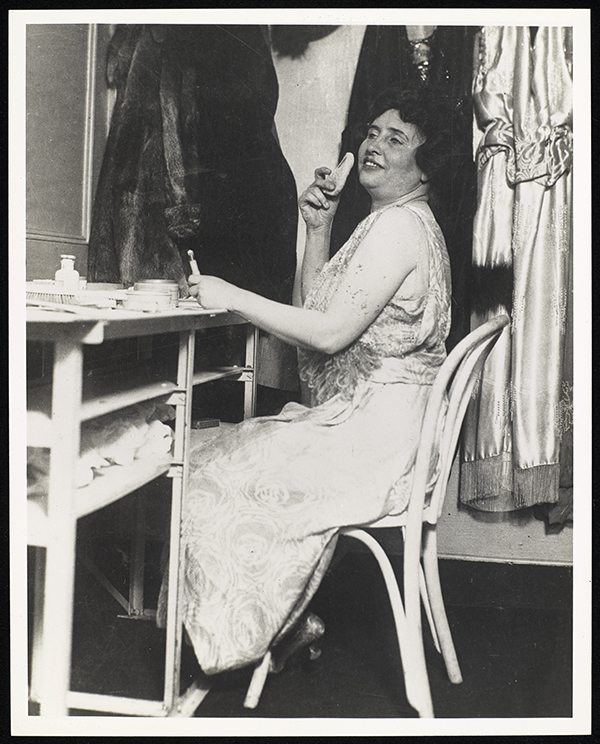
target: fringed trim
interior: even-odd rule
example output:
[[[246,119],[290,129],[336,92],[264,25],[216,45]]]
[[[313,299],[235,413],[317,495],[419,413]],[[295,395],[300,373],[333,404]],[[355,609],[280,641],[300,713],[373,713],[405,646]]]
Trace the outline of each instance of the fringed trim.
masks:
[[[460,474],[460,499],[463,504],[487,511],[495,511],[507,509],[520,509],[543,503],[557,503],[559,495],[559,486],[560,468],[558,464],[542,465],[524,469],[513,468],[511,453],[503,454],[476,461],[462,462]]]
[[[542,465],[524,469],[515,469],[513,474],[514,494],[516,508],[522,508],[544,503],[557,503],[559,496],[559,487],[560,467],[558,463],[548,465]]]
[[[481,460],[462,462],[460,473],[460,498],[462,503],[475,505],[472,503],[502,497],[513,492],[513,480],[512,457],[511,453],[502,453],[502,454]]]

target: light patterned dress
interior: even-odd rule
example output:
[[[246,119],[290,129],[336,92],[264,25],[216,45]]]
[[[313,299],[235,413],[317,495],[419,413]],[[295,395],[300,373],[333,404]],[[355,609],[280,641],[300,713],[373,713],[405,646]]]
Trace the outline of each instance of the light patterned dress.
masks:
[[[340,527],[364,523],[405,509],[408,500],[422,419],[431,384],[445,356],[444,343],[450,324],[450,271],[444,240],[423,195],[399,201],[369,215],[321,272],[304,306],[324,310],[335,292],[358,245],[384,211],[391,209],[409,210],[419,221],[424,234],[420,259],[428,276],[428,290],[416,299],[404,299],[402,286],[368,329],[349,348],[331,356],[313,352],[300,352],[300,373],[312,389],[315,406],[310,408],[291,402],[277,415],[246,420],[191,451],[189,486],[184,503],[183,526],[183,620],[201,667],[208,675],[257,661],[297,620],[317,588],[332,557]]]

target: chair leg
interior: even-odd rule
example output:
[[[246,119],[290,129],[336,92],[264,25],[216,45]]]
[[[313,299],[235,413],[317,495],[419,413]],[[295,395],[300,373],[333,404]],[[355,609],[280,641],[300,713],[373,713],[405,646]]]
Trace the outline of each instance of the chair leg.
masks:
[[[427,586],[423,570],[422,563],[419,566],[419,581],[420,595],[422,600],[435,648],[441,655],[441,649],[435,624],[432,613]],[[403,540],[405,539],[406,529],[403,525],[400,529],[402,534]]]
[[[450,681],[455,684],[462,683],[462,677],[446,613],[440,584],[437,553],[437,538],[435,527],[424,525],[423,544],[423,563],[427,588],[431,604],[431,608],[441,647],[441,651]]]
[[[380,544],[370,535],[362,530],[350,528],[343,531],[345,535],[356,538],[365,544],[371,551],[378,562],[387,588],[395,623],[405,683],[406,695],[409,703],[418,713],[420,718],[430,718],[434,717],[432,700],[425,660],[420,624],[416,627],[409,627],[406,618],[397,580],[389,559]]]
[[[441,654],[441,648],[431,608],[431,606],[425,578],[422,565],[419,565],[419,580],[420,592],[423,604],[436,650]]]
[[[262,660],[255,668],[246,696],[244,703],[245,708],[253,709],[257,707],[271,664],[271,652],[267,651]]]

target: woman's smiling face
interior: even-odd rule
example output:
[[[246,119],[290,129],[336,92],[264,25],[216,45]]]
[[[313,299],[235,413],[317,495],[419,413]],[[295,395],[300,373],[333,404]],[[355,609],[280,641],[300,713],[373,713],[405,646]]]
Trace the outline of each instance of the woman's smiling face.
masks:
[[[374,210],[380,208],[397,200],[417,187],[426,178],[416,162],[416,150],[426,140],[415,125],[403,121],[397,110],[391,109],[378,116],[369,127],[366,138],[360,146],[358,154],[358,172],[360,183],[371,196]]]

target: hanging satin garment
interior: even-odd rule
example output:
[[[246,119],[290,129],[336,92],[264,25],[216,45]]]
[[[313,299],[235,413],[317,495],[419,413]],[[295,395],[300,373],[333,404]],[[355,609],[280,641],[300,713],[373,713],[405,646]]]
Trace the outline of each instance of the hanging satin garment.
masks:
[[[487,511],[508,511],[536,504],[558,502],[561,477],[561,449],[568,460],[568,442],[562,447],[563,436],[570,427],[572,378],[569,356],[572,231],[571,221],[572,199],[572,84],[569,59],[570,29],[540,27],[532,46],[529,28],[487,27],[481,31],[474,87],[474,106],[481,138],[477,152],[478,180],[478,209],[474,224],[473,257],[475,285],[473,328],[496,314],[512,310],[512,328],[504,332],[488,360],[477,397],[468,410],[464,434],[464,459],[461,470],[461,499],[465,503]]]

